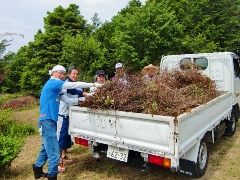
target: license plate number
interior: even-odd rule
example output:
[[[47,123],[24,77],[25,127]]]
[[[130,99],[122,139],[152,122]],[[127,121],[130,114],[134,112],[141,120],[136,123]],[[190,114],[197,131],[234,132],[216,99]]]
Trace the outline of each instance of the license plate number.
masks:
[[[127,162],[128,158],[128,154],[129,150],[128,149],[120,148],[121,147],[108,146],[107,155],[107,157],[121,161]]]

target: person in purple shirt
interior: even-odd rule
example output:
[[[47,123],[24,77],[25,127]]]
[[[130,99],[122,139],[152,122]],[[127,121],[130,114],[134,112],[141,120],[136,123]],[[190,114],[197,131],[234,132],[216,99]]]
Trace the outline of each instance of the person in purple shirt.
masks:
[[[40,134],[42,137],[42,145],[36,162],[32,165],[35,179],[39,179],[41,177],[46,177],[50,180],[57,180],[58,166],[60,159],[60,155],[58,142],[57,135],[57,124],[59,107],[59,103],[62,98],[61,93],[62,89],[86,88],[92,87],[96,87],[98,85],[94,83],[76,82],[65,82],[63,81],[65,77],[66,73],[66,69],[60,65],[55,65],[53,69],[48,72],[52,76],[46,83],[43,87],[40,97],[40,112],[39,123],[38,123]],[[48,173],[44,173],[42,169],[47,160],[48,162]]]

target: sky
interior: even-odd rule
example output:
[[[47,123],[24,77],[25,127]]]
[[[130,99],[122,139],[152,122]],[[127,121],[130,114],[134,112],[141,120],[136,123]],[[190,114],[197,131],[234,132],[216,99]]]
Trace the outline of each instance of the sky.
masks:
[[[6,48],[6,52],[10,51],[17,52],[20,47],[29,44],[27,43],[34,40],[34,36],[40,28],[44,32],[44,23],[43,18],[47,16],[47,11],[53,12],[55,8],[61,5],[62,7],[66,8],[72,3],[79,5],[80,14],[87,20],[87,23],[91,24],[91,18],[93,17],[94,13],[98,13],[98,18],[103,22],[107,21],[111,21],[111,18],[119,12],[123,8],[125,8],[130,0],[0,0],[1,5],[0,8],[0,41],[4,39],[11,41],[10,43],[11,45]],[[141,2],[145,2],[145,0],[141,0]]]

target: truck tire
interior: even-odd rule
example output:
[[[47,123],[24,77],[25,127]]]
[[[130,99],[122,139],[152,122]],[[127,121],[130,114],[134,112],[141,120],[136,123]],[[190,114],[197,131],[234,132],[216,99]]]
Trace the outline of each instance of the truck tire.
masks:
[[[236,116],[235,111],[233,108],[231,115],[231,120],[229,121],[227,121],[227,127],[225,131],[225,135],[230,136],[231,136],[235,133],[236,127]]]
[[[209,156],[209,145],[207,139],[204,137],[203,139],[202,137],[199,147],[197,160],[196,167],[196,177],[198,178],[204,175],[207,167]]]

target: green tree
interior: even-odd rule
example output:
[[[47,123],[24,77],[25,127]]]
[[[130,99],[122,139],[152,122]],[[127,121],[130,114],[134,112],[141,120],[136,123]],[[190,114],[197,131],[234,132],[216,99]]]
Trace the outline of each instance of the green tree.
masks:
[[[5,39],[3,39],[0,43],[0,57],[1,59],[6,50],[6,47],[9,45],[7,43],[9,42]]]
[[[131,13],[127,13],[122,16],[120,12],[120,14],[115,20],[117,25],[115,31],[114,36],[112,41],[116,44],[115,55],[117,60],[120,60],[125,63],[127,67],[131,67],[134,71],[138,71],[144,66],[149,63],[155,64],[160,62],[162,55],[167,54],[174,54],[180,52],[180,46],[183,29],[182,25],[178,23],[177,19],[175,15],[167,5],[166,3],[146,2],[146,5],[144,5],[140,8],[136,7]]]
[[[25,46],[21,47],[16,55],[12,56],[12,59],[8,66],[8,74],[6,78],[1,87],[1,91],[4,92],[12,93],[21,91],[21,87],[20,83],[21,75],[24,71],[24,69],[26,65],[26,63],[31,57],[33,53],[28,47],[29,46]]]
[[[6,45],[6,40],[2,40],[0,43],[0,77],[3,76],[4,72],[5,61],[3,55],[6,49],[7,43]]]
[[[64,8],[61,6],[55,8],[53,12],[47,12],[48,16],[44,18],[44,27],[45,29],[44,34],[40,29],[36,34],[33,42],[29,43],[28,50],[32,53],[27,53],[20,51],[17,55],[17,59],[21,58],[25,59],[26,64],[23,68],[23,72],[19,73],[20,79],[20,85],[22,90],[27,91],[31,90],[31,93],[35,95],[39,95],[42,87],[46,81],[49,77],[48,72],[54,66],[57,64],[62,64],[60,65],[66,66],[71,63],[71,59],[63,59],[63,46],[62,44],[66,35],[69,36],[75,36],[80,33],[84,33],[90,35],[91,30],[90,26],[86,24],[86,20],[83,19],[83,16],[80,15],[79,6],[74,4],[70,4],[68,8]]]
[[[10,45],[9,43],[13,40],[8,41],[8,40],[5,39],[0,42],[0,84],[1,84],[0,88],[0,92],[5,92],[3,91],[4,87],[3,87],[6,82],[6,78],[9,73],[9,67],[13,59],[15,53],[11,52],[6,53],[6,47]]]
[[[230,1],[222,0],[217,1],[207,0],[194,1],[186,0],[169,0],[164,2],[173,10],[174,10],[179,22],[184,25],[184,35],[182,43],[182,53],[212,52],[215,51],[233,51],[237,50],[240,45],[240,33],[239,29],[240,23],[240,5],[239,7],[240,1],[238,0],[234,0]]]
[[[119,28],[119,21],[124,28],[124,24],[126,15],[127,16],[134,16],[134,13],[140,9],[142,5],[140,1],[138,0],[131,0],[133,1],[129,1],[128,5],[120,11],[116,15],[112,17],[112,21],[103,23],[100,28],[95,31],[92,35],[93,36],[99,41],[101,42],[101,47],[106,50],[106,52],[104,56],[105,58],[105,62],[103,66],[105,70],[110,76],[110,77],[114,75],[114,66],[117,61],[122,61],[122,59],[117,57],[116,49],[117,49],[116,43],[115,39],[118,37],[115,37],[119,35],[115,32],[124,31],[124,29]]]
[[[104,58],[105,50],[104,48],[101,48],[101,43],[97,41],[94,37],[90,37],[85,34],[77,34],[76,37],[71,36],[67,36],[65,37],[65,41],[63,43],[63,53],[65,61],[70,60],[68,65],[67,66],[73,65],[77,65],[80,71],[80,78],[88,81],[92,81],[96,70],[100,69],[104,69],[105,62]]]
[[[3,73],[6,66],[9,63],[10,59],[10,54],[12,54],[12,52],[10,52],[6,53],[6,47],[10,45],[9,43],[12,41],[10,40],[11,41],[4,39],[2,41],[1,39],[0,46],[0,74],[2,74]]]
[[[104,63],[102,68],[106,71],[106,73],[110,75],[111,76],[113,76],[114,72],[114,63],[116,62],[116,58],[114,54],[116,46],[115,45],[113,41],[114,34],[115,30],[115,24],[112,22],[106,22],[102,24],[100,28],[95,31],[92,35],[97,41],[101,42],[101,49],[105,49],[104,54],[105,63]]]
[[[95,31],[100,27],[102,23],[100,19],[99,17],[98,19],[98,13],[94,13],[94,16],[91,18],[92,22],[92,30]]]

